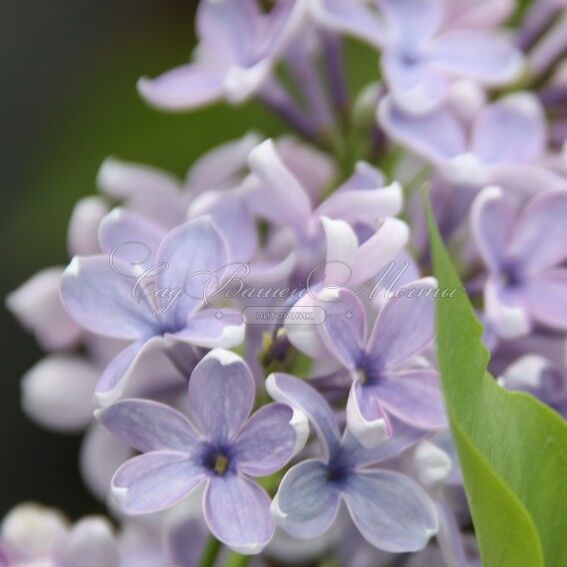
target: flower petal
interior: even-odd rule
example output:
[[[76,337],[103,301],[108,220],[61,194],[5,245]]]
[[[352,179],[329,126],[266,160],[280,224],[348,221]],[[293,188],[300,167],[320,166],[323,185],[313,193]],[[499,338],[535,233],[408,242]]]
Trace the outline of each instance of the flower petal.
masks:
[[[185,190],[193,196],[198,195],[206,191],[221,189],[228,189],[238,184],[247,166],[247,160],[249,152],[262,141],[260,137],[256,132],[248,132],[243,137],[222,144],[207,152],[195,161],[187,173],[185,184]]]
[[[165,230],[137,213],[120,208],[116,208],[101,220],[99,231],[100,249],[106,254],[117,257],[129,267],[137,272],[142,273],[155,265],[155,258],[161,241],[166,234]]]
[[[272,505],[272,511],[279,525],[283,527],[293,537],[304,539],[312,538],[323,533],[331,526],[337,515],[340,501],[338,488],[328,481],[328,468],[322,461],[310,459],[292,467],[284,476]]]
[[[293,136],[285,136],[277,138],[276,145],[278,154],[284,163],[291,171],[309,196],[312,203],[319,202],[324,191],[337,176],[337,167],[335,161],[326,153],[309,144],[304,142]]]
[[[303,232],[309,221],[311,213],[311,206],[308,195],[290,170],[286,167],[277,153],[272,140],[266,140],[250,152],[248,161],[250,168],[256,179],[256,184],[251,186],[248,201],[251,209],[267,219],[279,224],[289,225]]]
[[[567,216],[567,192],[563,191],[546,193],[532,200],[523,210],[519,216],[513,232],[510,247],[510,254],[517,258],[524,269],[531,273],[536,273],[564,262],[567,258],[567,224],[565,220]]]
[[[344,287],[348,285],[352,277],[352,270],[351,261],[358,249],[358,240],[356,234],[350,225],[343,220],[333,220],[324,216],[320,218],[321,220],[325,234],[326,242],[326,258],[324,274],[324,285],[329,287],[338,286]]]
[[[192,345],[207,348],[231,348],[242,344],[244,338],[245,326],[241,312],[230,309],[204,309],[191,316],[183,330],[177,333],[166,335],[166,338],[185,341]]]
[[[393,432],[392,436],[384,440],[375,447],[371,448],[364,447],[351,433],[347,428],[342,442],[344,458],[350,463],[352,463],[354,468],[358,468],[383,462],[389,459],[396,457],[423,439],[428,434],[424,430],[415,428],[394,418],[391,419]]]
[[[112,266],[107,256],[75,257],[64,272],[61,281],[61,299],[68,313],[84,328],[94,333],[116,338],[133,339],[154,334],[155,324],[150,305],[144,298],[138,299],[134,296],[132,286],[136,279],[132,279],[131,271],[116,258]]]
[[[24,328],[33,333],[39,344],[47,350],[57,350],[73,346],[79,340],[82,330],[69,315],[62,304],[59,294],[63,268],[54,267],[45,269],[34,275],[6,297],[6,305]]]
[[[565,189],[565,178],[548,168],[532,164],[517,164],[495,164],[490,169],[490,174],[491,182],[496,185],[501,187],[512,195],[516,195],[523,199],[530,198],[545,192]]]
[[[242,196],[225,190],[208,191],[192,202],[188,212],[190,219],[205,214],[210,215],[216,227],[225,239],[229,257],[232,262],[247,262],[255,255],[258,245],[258,237],[256,225],[251,213]]]
[[[387,438],[391,436],[392,429],[390,420],[380,403],[379,397],[375,396],[371,388],[362,384],[359,380],[355,380],[351,387],[347,401],[346,412],[346,418],[348,429],[361,445],[368,449],[373,449],[379,445]]]
[[[107,502],[111,487],[111,480],[117,469],[133,455],[132,450],[123,443],[95,420],[84,435],[80,448],[79,465],[81,476],[87,488],[101,501]]]
[[[27,415],[45,427],[60,431],[75,431],[83,429],[91,420],[94,407],[93,397],[95,386],[99,378],[100,370],[88,361],[77,356],[61,355],[53,355],[43,359],[26,372],[21,383],[22,405]]]
[[[140,214],[165,228],[171,228],[182,221],[185,210],[184,202],[180,193],[180,183],[178,179],[169,173],[148,165],[122,161],[114,158],[107,158],[100,167],[97,176],[97,184],[101,191],[110,197],[124,202],[128,209]]]
[[[368,365],[377,369],[394,369],[400,366],[425,349],[432,342],[434,335],[435,292],[437,285],[435,278],[428,277],[417,280],[399,289],[394,297],[389,299],[379,313],[367,344]]]
[[[354,257],[352,264],[352,285],[356,286],[365,284],[379,275],[383,269],[393,262],[402,252],[409,239],[409,228],[405,222],[396,218],[387,218],[373,235],[360,245]]]
[[[316,0],[313,4],[313,12],[316,20],[325,27],[335,32],[352,35],[380,49],[385,40],[386,32],[383,24],[373,11],[367,6],[365,2],[344,2],[341,0]]]
[[[389,375],[383,378],[375,385],[366,387],[380,400],[381,405],[390,413],[414,427],[430,430],[444,428],[447,424],[447,419],[437,373],[433,370],[423,369],[413,369]],[[369,390],[366,395],[371,395]]]
[[[137,456],[123,464],[116,472],[112,480],[112,488],[113,494],[123,512],[130,515],[145,514],[155,512],[169,508],[183,499],[206,479],[206,475],[204,469],[183,453],[171,451],[156,451]]]
[[[345,489],[345,501],[356,526],[363,536],[375,547],[391,552],[413,552],[424,548],[429,540],[438,531],[438,524],[434,504],[424,491],[412,480],[400,474],[386,471],[351,474]]]
[[[71,256],[80,255],[94,255],[100,253],[98,237],[98,233],[100,222],[109,212],[107,204],[101,197],[95,196],[81,198],[76,204],[71,215],[67,232],[67,242],[69,251]]]
[[[482,258],[492,272],[499,272],[504,265],[506,259],[508,245],[514,221],[514,211],[510,204],[504,197],[501,189],[494,187],[487,187],[478,196],[473,203],[471,210],[471,226],[476,246]]]
[[[255,395],[255,385],[251,372],[242,358],[232,352],[220,349],[215,349],[207,354],[196,366],[189,381],[188,393],[190,413],[193,420],[204,437],[213,442],[225,442],[231,440],[240,429],[251,412]]]
[[[384,187],[383,178],[381,172],[365,162],[358,162],[355,167],[355,172],[347,182],[324,201],[316,210],[316,214],[333,218],[339,218],[351,224],[359,222],[374,226],[381,219],[398,214],[401,210],[403,199],[402,187],[396,182]]]
[[[485,283],[484,294],[484,307],[486,315],[494,330],[499,336],[509,339],[516,338],[528,334],[531,328],[531,324],[525,306],[520,303],[516,293],[511,292],[502,285],[498,278],[494,277],[489,277]]]
[[[220,2],[212,0],[206,0],[200,3],[196,15],[196,24],[201,43],[208,51],[213,50],[222,60],[235,62],[248,60],[254,55],[253,50],[258,40],[262,23],[261,14],[255,0],[243,0],[239,2]]]
[[[454,0],[451,4],[447,6],[448,13],[448,19],[452,27],[488,27],[501,24],[512,15],[516,7],[514,0]]]
[[[73,526],[58,554],[58,563],[63,567],[73,567],[79,565],[83,567],[119,567],[120,561],[118,543],[113,535],[112,526],[109,521],[102,517],[93,517],[83,518]]]
[[[254,413],[239,433],[233,447],[235,457],[239,471],[254,476],[267,476],[279,470],[288,462],[295,452],[297,433],[292,424],[294,412],[290,407],[284,404],[269,404]]]
[[[181,413],[162,403],[150,400],[136,399],[122,400],[97,413],[98,420],[118,438],[129,446],[141,452],[157,451],[162,449],[188,453],[192,453],[199,442],[198,436],[191,424]]]
[[[354,294],[346,289],[340,290],[336,299],[339,303],[348,297],[348,310],[343,316],[333,314],[327,316],[324,322],[318,328],[324,343],[331,354],[348,370],[354,371],[364,358],[364,347],[366,335],[366,315],[362,304]]]
[[[527,93],[517,93],[503,98],[481,110],[474,121],[472,135],[472,150],[484,164],[507,163],[528,163],[536,161],[543,155],[547,142],[547,135],[544,111],[541,104],[534,95]]]
[[[567,269],[556,269],[547,271],[533,277],[528,284],[523,286],[522,293],[526,308],[533,319],[542,324],[561,331],[567,331]]]
[[[325,399],[312,387],[303,381],[293,376],[282,373],[273,373],[266,379],[266,389],[273,399],[290,405],[298,409],[307,416],[324,446],[328,455],[334,453],[340,447],[340,436],[338,426],[332,411]]]
[[[421,61],[413,62],[406,59],[403,54],[396,51],[386,50],[382,57],[382,68],[392,96],[401,110],[413,117],[418,117],[435,109],[445,100],[448,94],[448,81],[444,75],[433,66]]]
[[[425,159],[437,164],[442,164],[446,161],[461,154],[466,151],[466,140],[463,127],[452,113],[443,108],[421,115],[413,116],[396,107],[391,97],[385,97],[378,107],[378,115],[379,123],[389,136]]]
[[[192,109],[216,102],[222,98],[223,92],[223,85],[227,72],[227,67],[221,64],[216,65],[201,63],[193,63],[179,66],[166,72],[154,79],[143,77],[138,80],[137,87],[139,93],[144,100],[151,105],[159,108],[174,111]]]
[[[440,0],[377,0],[393,39],[398,41],[407,49],[415,48],[432,37],[438,30],[441,25],[444,14],[444,3]]]
[[[174,325],[179,325],[182,329],[189,315],[204,301],[205,293],[213,291],[215,282],[214,273],[218,278],[228,260],[226,244],[210,217],[206,216],[188,222],[172,230],[162,241],[157,254],[158,263],[164,263],[165,268],[158,276],[159,288],[171,291],[180,289],[180,293],[171,309],[164,313],[166,320],[172,320]],[[207,284],[212,277],[212,283]],[[213,289],[208,289],[212,285]]]
[[[215,537],[231,548],[242,554],[258,554],[273,536],[274,526],[270,513],[270,499],[267,493],[253,481],[231,474],[212,477],[205,490],[203,509],[205,520],[209,528]]]
[[[475,80],[488,85],[498,85],[507,83],[515,79],[522,72],[523,64],[521,52],[516,48],[510,37],[492,30],[484,30],[462,29],[447,32],[433,41],[428,52],[429,60],[436,66],[451,74]]]
[[[182,391],[186,386],[187,378],[198,360],[194,351],[189,345],[179,342],[170,344],[158,335],[147,341],[142,340],[134,343],[122,351],[107,365],[100,379],[95,392],[97,403],[102,406],[106,406],[123,396],[130,397],[152,397],[164,391]]]

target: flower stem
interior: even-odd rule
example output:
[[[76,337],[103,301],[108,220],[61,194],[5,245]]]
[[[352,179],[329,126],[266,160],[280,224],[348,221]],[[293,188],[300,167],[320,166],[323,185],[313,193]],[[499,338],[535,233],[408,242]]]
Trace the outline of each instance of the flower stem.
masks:
[[[235,552],[231,552],[226,560],[225,567],[247,567],[253,557],[252,555],[242,555]]]
[[[222,543],[215,538],[211,535],[208,539],[204,548],[200,559],[197,567],[213,567],[215,564],[219,554],[222,548]]]

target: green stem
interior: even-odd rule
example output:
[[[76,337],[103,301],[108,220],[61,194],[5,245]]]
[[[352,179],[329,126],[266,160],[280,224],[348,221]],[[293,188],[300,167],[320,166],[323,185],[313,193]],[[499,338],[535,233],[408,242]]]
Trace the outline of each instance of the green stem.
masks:
[[[225,563],[225,567],[246,567],[250,562],[254,556],[250,555],[242,555],[235,552],[230,552]]]
[[[222,543],[212,536],[209,536],[197,567],[213,567],[222,548]]]

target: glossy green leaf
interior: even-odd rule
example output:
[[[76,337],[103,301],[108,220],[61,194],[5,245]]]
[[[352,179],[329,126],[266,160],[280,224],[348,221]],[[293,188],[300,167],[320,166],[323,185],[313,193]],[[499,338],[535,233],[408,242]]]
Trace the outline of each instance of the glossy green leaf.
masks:
[[[462,469],[484,567],[564,567],[567,563],[567,426],[560,416],[531,396],[503,390],[486,371],[489,355],[481,340],[482,329],[445,248],[428,205],[428,217],[434,272],[446,297],[439,297],[437,307],[438,357],[446,403]]]

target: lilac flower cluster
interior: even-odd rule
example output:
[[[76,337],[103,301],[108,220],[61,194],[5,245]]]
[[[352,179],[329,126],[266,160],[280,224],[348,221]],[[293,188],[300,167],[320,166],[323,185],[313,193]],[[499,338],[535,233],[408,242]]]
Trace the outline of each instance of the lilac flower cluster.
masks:
[[[60,513],[29,504],[16,508],[4,520],[0,534],[0,565],[222,565],[240,555],[238,565],[335,561],[349,567],[392,564],[393,553],[408,567],[480,565],[435,363],[434,302],[465,290],[441,290],[431,276],[421,186],[427,183],[435,215],[485,327],[485,340],[492,353],[491,370],[503,387],[529,391],[567,417],[567,150],[563,146],[567,129],[566,8],[560,1],[538,0],[523,14],[511,0],[276,0],[268,7],[255,0],[201,0],[196,17],[198,43],[190,62],[153,79],[141,78],[137,88],[146,102],[163,110],[187,110],[222,100],[235,104],[254,97],[278,114],[297,135],[265,140],[254,132],[209,151],[191,166],[184,181],[150,166],[107,159],[96,178],[100,194],[77,203],[68,230],[69,265],[40,271],[7,298],[7,306],[48,352],[22,379],[22,405],[32,420],[57,431],[85,431],[79,464],[86,486],[106,504],[121,526],[116,530],[103,518],[86,518],[71,527]],[[362,40],[376,51],[379,72],[353,101],[348,86],[348,44]],[[515,13],[518,29],[505,26]]]

